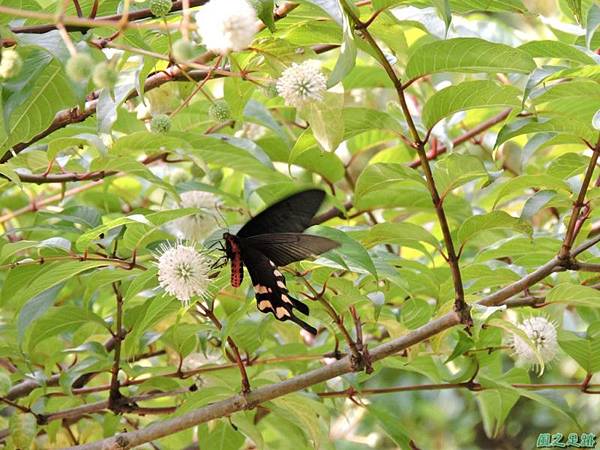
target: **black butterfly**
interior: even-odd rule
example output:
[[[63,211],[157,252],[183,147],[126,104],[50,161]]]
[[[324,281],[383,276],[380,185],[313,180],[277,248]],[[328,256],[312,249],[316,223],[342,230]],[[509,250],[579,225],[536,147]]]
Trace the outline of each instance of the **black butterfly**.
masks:
[[[291,320],[312,334],[316,334],[316,330],[308,324],[294,315],[294,308],[307,316],[310,310],[305,304],[290,296],[286,286],[285,279],[277,267],[282,266],[320,254],[339,246],[339,243],[327,238],[302,233],[310,224],[312,219],[319,209],[326,193],[318,189],[310,189],[292,195],[267,208],[244,225],[236,235],[224,232],[226,258],[231,261],[231,283],[233,287],[239,287],[243,279],[243,266],[246,265],[254,287],[258,309],[265,314],[270,312],[280,321]]]

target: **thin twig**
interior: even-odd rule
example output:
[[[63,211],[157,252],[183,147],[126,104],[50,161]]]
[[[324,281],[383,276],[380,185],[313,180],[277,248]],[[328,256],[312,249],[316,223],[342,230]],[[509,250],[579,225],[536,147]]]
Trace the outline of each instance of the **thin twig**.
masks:
[[[242,393],[245,394],[249,393],[251,389],[246,369],[242,358],[240,354],[239,349],[236,344],[230,336],[228,336],[227,341],[234,354],[235,360],[240,372],[242,385]],[[214,314],[211,310],[200,303],[197,304],[200,311],[200,314],[210,319],[216,327],[220,330],[222,329],[222,325],[218,318]]]
[[[53,14],[15,8],[0,6],[0,13],[15,17],[22,17],[51,22],[47,24],[13,27],[11,27],[11,32],[16,34],[23,33],[29,33],[42,34],[56,29],[55,15]],[[65,26],[67,31],[72,32],[81,32],[98,27],[111,27],[116,29],[120,29],[123,14],[114,15],[92,18],[85,18],[69,16],[64,16],[62,22]],[[143,19],[152,18],[153,16],[149,9],[144,9],[129,13],[128,20],[128,28],[151,29],[165,29],[165,25],[160,22],[154,21],[146,23],[138,23],[134,21]],[[177,11],[182,9],[182,1],[177,1],[173,3],[172,11]],[[196,6],[204,4],[209,0],[190,0],[190,5]],[[167,28],[177,29],[180,24],[172,23],[168,23]]]
[[[123,297],[120,288],[120,282],[113,282],[112,285],[116,300],[116,329],[114,333],[115,342],[114,353],[114,360],[111,372],[111,379],[108,403],[108,407],[115,412],[118,412],[121,405],[122,396],[119,390],[120,386],[118,377],[120,369],[121,348],[121,344],[124,338],[122,329],[123,313]]]
[[[572,245],[577,235],[576,230],[578,221],[580,217],[580,213],[584,205],[585,198],[600,154],[600,138],[599,136],[585,174],[583,181],[576,200],[573,206],[571,215],[562,245],[558,255],[559,258],[564,260],[569,258]]]

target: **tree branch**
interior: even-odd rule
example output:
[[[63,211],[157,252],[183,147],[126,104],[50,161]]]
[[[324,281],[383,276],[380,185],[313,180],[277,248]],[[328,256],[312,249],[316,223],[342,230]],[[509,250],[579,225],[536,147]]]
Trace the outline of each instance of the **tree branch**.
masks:
[[[102,26],[111,26],[117,28],[122,26],[123,14],[104,16],[88,19],[80,17],[63,17],[66,30],[70,32],[84,32],[92,28]],[[12,33],[18,34],[22,33],[41,34],[57,29],[56,23],[47,24],[13,27],[10,29]],[[54,18],[51,14],[45,14],[33,11],[20,10],[14,8],[0,7],[0,12],[18,16],[20,11],[22,17],[30,17],[50,20]],[[128,27],[134,21],[155,17],[148,8],[130,12],[129,11],[127,17],[128,21],[127,23]],[[170,12],[180,11],[183,5],[182,0],[174,1]],[[190,7],[194,7],[202,5],[208,2],[208,0],[189,0]]]
[[[468,325],[471,323],[468,306],[465,301],[459,262],[454,246],[449,226],[443,206],[443,201],[438,192],[425,150],[426,141],[422,140],[409,110],[402,84],[385,55],[367,28],[366,24],[361,22],[352,9],[348,6],[345,0],[342,3],[344,9],[364,38],[376,53],[378,60],[390,78],[396,90],[400,104],[413,140],[412,146],[416,149],[427,183],[442,232],[446,248],[448,262],[452,275],[455,293],[455,310],[460,314],[462,322]]]
[[[368,388],[357,390],[350,388],[345,390],[337,391],[320,392],[316,395],[323,398],[338,397],[348,397],[356,395],[362,396],[367,395],[375,395],[402,392],[425,391],[445,390],[462,388],[474,391],[482,391],[486,389],[480,383],[472,382],[463,382],[461,383],[449,383],[396,386],[385,388]],[[581,390],[582,383],[549,384],[521,383],[515,383],[510,385],[515,388],[531,390],[560,389],[577,389]],[[600,387],[600,384],[589,384],[588,387]],[[597,392],[586,392],[592,394]]]

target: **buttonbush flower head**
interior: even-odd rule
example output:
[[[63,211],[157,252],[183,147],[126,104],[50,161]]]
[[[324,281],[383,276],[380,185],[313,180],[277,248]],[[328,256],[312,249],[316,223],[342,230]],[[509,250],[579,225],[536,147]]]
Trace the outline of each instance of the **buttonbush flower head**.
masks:
[[[211,104],[209,108],[208,113],[210,119],[216,122],[223,123],[231,118],[231,111],[229,105],[224,99],[220,99]]]
[[[150,123],[150,128],[152,132],[157,133],[166,133],[170,130],[171,126],[171,120],[169,116],[165,114],[158,114],[153,116]]]
[[[159,17],[165,17],[170,11],[172,7],[172,3],[171,0],[150,0],[149,7],[150,11],[154,16]]]
[[[536,348],[544,363],[551,362],[556,356],[558,351],[557,334],[556,328],[554,324],[544,317],[539,316],[523,320],[518,326],[529,338]],[[524,341],[519,335],[512,334],[512,347],[518,360],[523,363],[535,366],[539,363],[538,359],[530,344]]]
[[[205,297],[208,293],[210,264],[209,260],[192,246],[182,245],[184,244],[179,242],[174,246],[167,244],[163,245],[159,250],[157,266],[158,266],[158,277],[159,283],[166,293],[172,295],[185,305],[189,305],[191,298],[195,296]]]
[[[181,238],[193,241],[197,241],[207,236],[216,227],[217,223],[215,218],[210,211],[216,208],[219,199],[211,193],[200,191],[187,191],[181,194],[181,207],[186,208],[197,208],[202,210],[202,212],[177,219],[172,222],[171,228],[176,235]]]
[[[320,68],[319,62],[315,60],[307,60],[300,64],[294,63],[284,71],[278,80],[276,86],[278,92],[284,99],[286,104],[290,106],[299,107],[311,102],[321,101],[327,88],[326,83],[326,78]]]
[[[211,0],[201,8],[195,17],[197,23],[199,35],[207,49],[216,53],[225,54],[231,51],[242,51],[250,45],[258,29],[257,13],[247,0]]]
[[[6,49],[1,52],[0,58],[0,79],[3,78],[5,79],[14,77],[14,76],[18,75],[22,68],[23,62],[20,56],[16,50],[12,49]]]
[[[99,88],[111,88],[115,86],[118,80],[118,72],[114,69],[110,63],[106,62],[102,62],[95,67],[92,75],[92,79],[95,85]]]
[[[86,81],[92,76],[95,66],[95,62],[89,54],[85,53],[77,53],[69,58],[66,64],[66,73],[73,81],[80,82]]]

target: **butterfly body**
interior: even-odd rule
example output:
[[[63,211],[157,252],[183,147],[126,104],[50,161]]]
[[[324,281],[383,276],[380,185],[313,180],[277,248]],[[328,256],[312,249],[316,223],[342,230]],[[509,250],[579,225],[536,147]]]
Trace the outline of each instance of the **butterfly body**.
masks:
[[[243,280],[243,264],[239,242],[236,236],[229,233],[224,233],[223,237],[225,241],[225,250],[227,258],[231,261],[231,285],[234,287],[239,287]]]
[[[264,313],[271,313],[280,321],[291,320],[312,334],[316,334],[316,329],[294,315],[296,310],[308,316],[310,310],[306,305],[291,296],[287,288],[285,278],[277,268],[319,254],[340,246],[337,242],[326,238],[302,233],[309,225],[324,199],[324,192],[317,189],[310,189],[290,196],[274,204],[253,218],[235,235],[228,233],[224,234],[226,256],[231,261],[231,283],[234,288],[240,286],[243,279],[243,266],[247,267],[254,289],[258,309]]]

